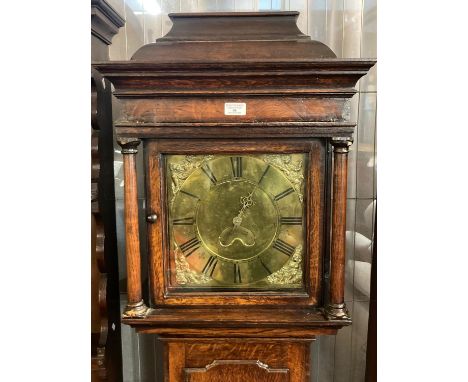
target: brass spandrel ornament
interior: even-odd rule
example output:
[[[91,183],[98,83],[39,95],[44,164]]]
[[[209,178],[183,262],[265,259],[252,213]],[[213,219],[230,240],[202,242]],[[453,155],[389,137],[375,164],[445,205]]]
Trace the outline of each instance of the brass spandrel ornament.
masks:
[[[302,284],[302,249],[304,245],[305,219],[303,198],[304,176],[306,156],[302,154],[278,154],[234,155],[209,155],[197,156],[169,155],[165,158],[168,183],[169,214],[169,231],[171,254],[174,258],[176,285],[184,287],[259,288],[300,288]]]
[[[203,164],[206,161],[210,160],[214,157],[211,155],[200,156],[190,155],[186,155],[182,161],[179,161],[169,164],[171,176],[171,180],[172,192],[174,196],[179,191],[182,184],[192,172]]]
[[[296,248],[291,258],[283,268],[271,275],[267,277],[267,281],[272,284],[285,285],[300,285],[302,281],[302,246],[300,245],[296,247]]]
[[[304,177],[303,160],[297,158],[293,158],[293,155],[270,154],[266,154],[261,156],[264,161],[273,165],[280,169],[292,184],[298,195],[302,203],[303,200],[304,184]]]
[[[209,283],[212,279],[203,273],[198,273],[192,270],[184,255],[182,251],[175,245],[174,254],[175,252],[176,275],[177,283],[181,285],[200,285]]]

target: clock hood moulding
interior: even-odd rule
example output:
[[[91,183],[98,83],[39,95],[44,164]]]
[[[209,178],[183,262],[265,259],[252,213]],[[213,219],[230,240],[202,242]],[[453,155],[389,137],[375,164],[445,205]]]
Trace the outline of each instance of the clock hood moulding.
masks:
[[[355,125],[349,123],[349,100],[356,92],[354,85],[376,63],[373,59],[338,59],[329,47],[301,33],[296,24],[299,12],[276,12],[238,13],[191,13],[169,14],[174,26],[169,32],[154,43],[142,46],[129,61],[96,62],[93,66],[115,86],[114,94],[121,104],[121,112],[115,123],[117,136],[125,137],[136,133],[142,138],[167,138],[182,134],[188,137],[194,132],[205,134],[199,138],[219,137],[219,123],[236,123],[254,127],[261,123],[259,135],[268,133],[262,127],[271,126],[270,137],[304,137],[314,135],[329,136],[337,132],[351,136]],[[224,102],[247,102],[247,114],[235,117],[224,115]],[[227,137],[233,132],[244,134],[234,126],[223,130]],[[211,123],[217,124],[214,132],[208,128],[196,129],[196,124],[206,127]],[[187,125],[190,131],[181,131]],[[287,124],[302,124],[297,126]]]
[[[341,59],[327,46],[321,42],[315,41],[300,31],[296,24],[299,12],[244,12],[218,13],[173,13],[169,15],[173,25],[170,31],[164,36],[138,49],[129,61],[95,62],[94,66],[103,74],[110,77],[118,77],[137,72],[148,73],[159,70],[179,72],[188,68],[192,70],[226,69],[239,70],[246,68],[258,71],[276,68],[280,70],[294,69],[299,70],[313,69],[319,73],[324,72],[353,75],[354,82],[351,86],[375,64],[375,60],[361,59]]]

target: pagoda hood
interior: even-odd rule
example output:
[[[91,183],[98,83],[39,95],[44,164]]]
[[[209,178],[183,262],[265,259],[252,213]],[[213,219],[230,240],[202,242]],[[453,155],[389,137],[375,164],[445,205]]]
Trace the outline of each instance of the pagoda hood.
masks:
[[[304,61],[315,59],[337,58],[332,50],[323,43],[311,40],[309,36],[303,34],[297,27],[298,12],[237,12],[233,13],[186,13],[168,14],[174,26],[164,37],[157,39],[155,43],[145,45],[134,54],[131,60],[153,62],[201,62],[210,63],[233,61],[239,62],[260,61]]]

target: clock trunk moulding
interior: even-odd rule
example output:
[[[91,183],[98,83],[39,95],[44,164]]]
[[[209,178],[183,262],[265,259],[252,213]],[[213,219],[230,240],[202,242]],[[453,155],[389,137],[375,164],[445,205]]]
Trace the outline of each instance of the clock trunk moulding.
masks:
[[[194,381],[217,380],[218,376],[229,374],[229,382],[254,377],[258,380],[305,381],[309,373],[308,346],[317,334],[335,334],[339,328],[352,323],[344,299],[347,157],[355,126],[350,120],[350,99],[356,92],[354,85],[376,62],[368,59],[340,59],[325,45],[301,33],[296,24],[298,12],[219,13],[169,14],[174,26],[164,37],[139,49],[129,61],[99,62],[93,66],[113,83],[120,110],[114,127],[124,156],[125,182],[125,208],[128,303],[122,320],[140,332],[157,334],[165,343],[167,381]],[[137,176],[144,176],[146,181],[147,217],[151,301],[142,301],[141,270],[137,196]],[[143,150],[146,165],[145,174],[136,174],[135,158],[138,150]]]

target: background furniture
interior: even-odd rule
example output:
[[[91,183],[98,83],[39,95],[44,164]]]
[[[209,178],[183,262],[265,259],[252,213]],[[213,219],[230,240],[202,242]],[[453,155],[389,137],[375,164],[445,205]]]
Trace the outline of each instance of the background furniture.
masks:
[[[118,269],[115,221],[114,177],[113,164],[113,135],[111,93],[111,84],[92,69],[91,78],[91,205],[91,313],[91,364],[93,381],[122,381],[122,361],[121,350]],[[111,43],[112,38],[124,24],[124,20],[107,2],[98,0],[91,0],[91,41],[93,60],[105,60],[109,58],[108,47]]]

